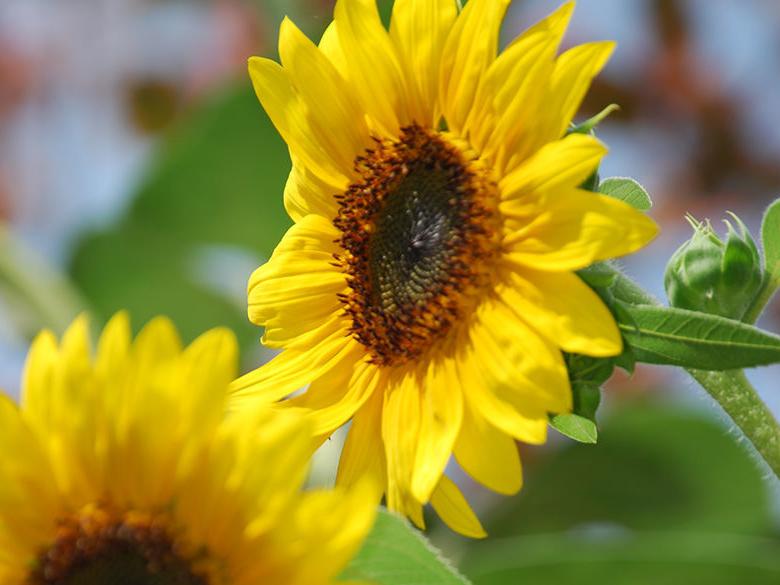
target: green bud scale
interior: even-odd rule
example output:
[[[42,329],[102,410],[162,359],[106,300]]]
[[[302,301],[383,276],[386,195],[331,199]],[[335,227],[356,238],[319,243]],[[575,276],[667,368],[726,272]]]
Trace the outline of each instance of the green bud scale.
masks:
[[[735,214],[729,214],[739,230],[728,220],[724,221],[728,231],[725,243],[720,239],[708,222],[700,222],[689,216],[688,219],[694,229],[694,235],[677,250],[668,263],[665,276],[666,293],[672,306],[714,314],[741,321],[762,286],[764,277],[760,256],[756,245],[750,233],[742,221]]]

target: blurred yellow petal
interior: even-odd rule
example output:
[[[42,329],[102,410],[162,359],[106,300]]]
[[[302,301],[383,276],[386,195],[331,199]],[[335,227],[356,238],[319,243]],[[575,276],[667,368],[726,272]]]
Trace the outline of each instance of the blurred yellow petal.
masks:
[[[98,569],[105,582],[121,582],[126,576],[127,556],[147,561],[178,582],[224,582],[239,585],[262,583],[329,584],[358,549],[373,522],[378,494],[361,480],[349,493],[341,490],[305,495],[301,493],[314,440],[310,420],[294,411],[257,404],[224,417],[224,405],[228,383],[236,373],[238,349],[233,333],[225,329],[210,330],[184,349],[171,322],[161,317],[150,322],[131,345],[127,314],[118,314],[102,333],[94,361],[86,319],[79,318],[65,335],[60,348],[52,335],[44,332],[35,342],[26,365],[24,401],[20,411],[7,397],[0,396],[0,464],[0,574],[9,584],[38,583],[42,576],[71,583]],[[140,581],[153,580],[162,573],[145,573],[141,562],[133,570]],[[124,535],[121,550],[116,548],[116,534]],[[150,557],[150,550],[170,552]]]

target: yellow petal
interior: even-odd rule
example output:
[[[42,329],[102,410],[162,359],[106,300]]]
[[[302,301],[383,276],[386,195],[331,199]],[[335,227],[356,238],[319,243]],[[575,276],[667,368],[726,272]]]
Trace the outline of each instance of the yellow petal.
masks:
[[[271,361],[250,373],[243,375],[232,383],[230,389],[231,394],[230,407],[234,409],[248,402],[256,401],[265,402],[274,402],[286,397],[333,369],[355,360],[361,352],[358,342],[345,336],[343,330],[334,332],[323,332],[323,338],[306,351],[285,350]]]
[[[501,288],[499,294],[506,306],[552,342],[568,352],[599,357],[617,356],[622,350],[622,340],[612,315],[598,296],[573,273],[565,272],[547,272],[525,269],[512,274],[509,285]]]
[[[549,271],[569,271],[579,269],[601,260],[618,257],[634,252],[643,247],[657,235],[658,227],[650,218],[623,202],[610,197],[577,189],[564,191],[549,195],[538,215],[522,227],[505,237],[504,244],[508,252],[504,257],[517,266]],[[501,204],[502,212],[511,217],[516,214],[512,203]],[[521,213],[528,213],[526,208]]]
[[[546,441],[547,423],[547,412],[537,404],[538,401],[522,403],[522,409],[514,405],[517,401],[503,389],[495,384],[492,376],[484,369],[480,360],[481,354],[471,347],[459,360],[458,367],[459,377],[462,382],[463,392],[467,403],[473,406],[477,413],[503,432],[518,440],[532,444],[541,444]],[[515,382],[515,386],[529,383],[521,379]]]
[[[592,174],[607,151],[606,147],[594,137],[580,134],[572,134],[561,140],[548,144],[520,166],[501,180],[500,185],[503,202],[500,209],[511,217],[521,221],[526,215],[537,211],[536,205],[544,201],[542,195],[558,190],[565,189],[569,190],[579,186]]]
[[[420,503],[411,496],[411,479],[417,449],[421,416],[420,393],[421,381],[415,372],[399,372],[395,381],[385,392],[382,421],[382,437],[384,443],[388,477],[387,498],[387,505],[390,510],[396,511],[410,518],[419,526],[423,526]]]
[[[332,21],[325,30],[320,40],[319,47],[322,52],[331,62],[344,79],[348,79],[348,64],[339,40],[336,22]]]
[[[373,129],[390,136],[395,135],[399,127],[409,122],[405,79],[394,45],[381,21],[375,0],[337,0],[334,12],[334,19],[337,27],[339,43],[347,63],[348,78],[364,112],[368,112]]]
[[[399,58],[408,74],[408,85],[410,96],[410,116],[419,124],[426,127],[435,127],[438,114],[438,83],[439,71],[444,45],[457,16],[457,8],[454,0],[397,0],[393,6],[390,33],[398,52]]]
[[[610,41],[583,44],[575,47],[565,52],[558,58],[552,77],[549,96],[547,98],[548,123],[543,141],[554,140],[561,137],[568,128],[589,88],[594,77],[602,70],[615,48],[615,43]]]
[[[455,367],[451,359],[433,360],[428,367],[425,385],[422,389],[420,423],[420,429],[411,487],[414,497],[421,502],[427,502],[442,475],[451,456],[454,444],[460,430],[463,413],[463,401]]]
[[[571,393],[567,370],[559,349],[536,332],[502,303],[497,301],[486,301],[478,310],[479,325],[473,326],[470,333],[474,344],[473,357],[477,358],[480,372],[488,383],[488,387],[498,396],[522,412],[527,408],[529,413],[544,412],[564,412],[571,409]]]
[[[365,404],[354,416],[340,457],[336,481],[336,485],[348,488],[362,481],[371,486],[373,496],[378,504],[385,489],[387,478],[385,456],[381,433],[382,409],[384,397],[382,392],[376,391]]]
[[[311,126],[310,133],[316,137],[330,154],[338,168],[349,170],[353,167],[355,159],[369,144],[370,138],[361,110],[350,88],[328,58],[286,17],[280,28],[279,49],[282,64],[297,92]]]
[[[363,351],[355,347],[354,362],[347,361],[344,366],[312,382],[305,393],[288,401],[290,406],[310,409],[309,417],[311,421],[314,435],[329,435],[348,421],[366,402],[377,391],[377,387],[382,379],[382,372],[374,366],[364,361],[358,361],[364,356]]]
[[[493,160],[493,167],[499,175],[504,175],[508,159],[522,160],[539,141],[535,135],[539,118],[545,115],[545,105],[543,99],[553,71],[555,54],[573,11],[573,3],[569,2],[517,38],[488,68],[480,84],[474,107],[465,126],[473,145],[480,151]]]
[[[257,269],[250,278],[248,289],[248,313],[250,321],[267,328],[265,342],[271,347],[290,347],[296,338],[307,335],[308,331],[320,326],[334,316],[340,314],[341,304],[337,295],[347,289],[346,277],[334,264],[333,254],[335,250],[333,229],[329,222],[320,216],[309,214],[287,232],[269,261]],[[299,350],[307,348],[300,344]]]
[[[253,57],[249,59],[249,73],[257,96],[270,118],[290,149],[292,156],[304,164],[322,180],[332,186],[335,192],[343,191],[348,185],[351,167],[344,168],[339,165],[339,161],[332,156],[321,137],[313,132],[310,114],[301,100],[288,72],[275,62],[267,58]]]
[[[462,133],[469,114],[474,104],[477,89],[484,73],[497,56],[500,26],[510,0],[471,0],[454,23],[444,48],[440,74],[440,96],[443,114],[446,119],[449,129],[457,133]]]
[[[485,419],[475,408],[466,407],[460,432],[454,450],[455,457],[460,466],[471,476],[481,484],[498,493],[509,495],[517,493],[522,485],[522,470],[517,447],[513,438],[499,430]]]
[[[286,182],[284,194],[284,203],[285,209],[294,222],[300,222],[306,215],[315,214],[328,218],[335,218],[338,211],[338,202],[333,196],[338,192],[330,185],[318,177],[315,172],[307,168],[303,162],[292,154],[292,169]]]
[[[481,524],[458,487],[445,475],[441,479],[431,498],[431,503],[436,512],[451,529],[465,536],[473,538],[485,538],[487,535]]]

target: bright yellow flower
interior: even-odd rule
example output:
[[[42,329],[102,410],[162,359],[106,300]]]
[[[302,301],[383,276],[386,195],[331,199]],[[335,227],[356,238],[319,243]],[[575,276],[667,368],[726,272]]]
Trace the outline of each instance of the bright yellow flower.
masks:
[[[226,330],[212,330],[184,350],[172,324],[161,318],[150,323],[133,343],[126,315],[120,314],[106,327],[93,360],[86,320],[78,319],[58,344],[52,333],[42,333],[34,342],[27,361],[21,408],[0,396],[0,582],[4,585],[83,585],[126,584],[185,585],[326,584],[345,565],[370,527],[376,502],[365,490],[345,494],[338,491],[299,493],[307,468],[311,440],[307,423],[294,413],[272,413],[260,406],[223,420],[227,386],[235,374],[237,349],[233,335]]]
[[[570,2],[516,39],[498,56],[499,27],[510,0],[470,0],[460,15],[453,0],[396,0],[389,32],[382,25],[374,0],[337,0],[334,21],[316,47],[287,19],[281,26],[279,49],[282,63],[252,57],[248,67],[259,99],[290,148],[293,167],[285,192],[285,206],[295,223],[269,260],[249,281],[249,318],[265,328],[264,344],[284,350],[272,362],[234,383],[234,407],[256,400],[277,401],[308,385],[307,391],[287,403],[311,409],[317,433],[324,435],[353,419],[337,477],[346,486],[365,473],[374,479],[377,497],[386,492],[388,506],[422,524],[421,505],[429,501],[451,528],[476,537],[484,532],[456,485],[443,474],[451,453],[466,472],[497,493],[512,494],[521,488],[521,469],[514,440],[537,444],[546,440],[548,414],[570,411],[573,401],[561,350],[593,356],[613,356],[621,352],[621,336],[604,303],[572,272],[598,261],[631,253],[656,235],[655,223],[624,203],[579,189],[607,151],[594,137],[565,133],[590,83],[614,49],[611,42],[588,43],[555,56],[574,6]]]

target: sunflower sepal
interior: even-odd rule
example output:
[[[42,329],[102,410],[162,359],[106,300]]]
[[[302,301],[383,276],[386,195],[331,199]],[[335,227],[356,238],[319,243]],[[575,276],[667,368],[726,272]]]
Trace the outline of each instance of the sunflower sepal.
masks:
[[[716,234],[709,222],[700,222],[691,217],[687,218],[694,230],[693,236],[676,251],[667,265],[664,282],[670,305],[680,308],[699,311],[738,320],[743,319],[764,285],[765,276],[759,252],[750,232],[736,215],[730,215],[738,230],[726,219],[727,235],[725,241]]]
[[[572,125],[567,134],[579,133],[580,134],[595,134],[596,127],[613,113],[620,110],[620,105],[612,103],[595,115],[580,124]]]
[[[566,354],[565,358],[571,383],[572,397],[572,413],[550,415],[550,425],[564,435],[579,442],[587,444],[596,444],[598,436],[596,414],[601,401],[601,386],[612,375],[614,364],[612,359],[600,359],[574,354]]]

